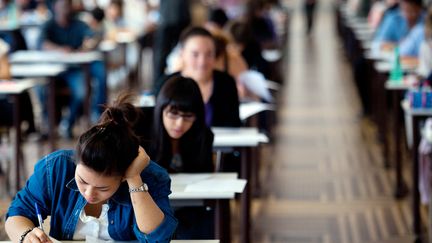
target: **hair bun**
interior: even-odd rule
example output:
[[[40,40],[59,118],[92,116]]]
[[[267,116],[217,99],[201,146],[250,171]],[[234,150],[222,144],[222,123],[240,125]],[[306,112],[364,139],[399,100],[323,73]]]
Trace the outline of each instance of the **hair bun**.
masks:
[[[105,110],[102,114],[99,120],[99,124],[111,124],[130,127],[132,128],[138,120],[139,116],[139,111],[136,107],[132,105],[135,96],[129,93],[124,93],[117,98],[111,106],[104,106]]]
[[[108,121],[116,125],[128,125],[128,124],[127,117],[126,119],[122,110],[115,107],[108,107],[106,111],[109,120]]]

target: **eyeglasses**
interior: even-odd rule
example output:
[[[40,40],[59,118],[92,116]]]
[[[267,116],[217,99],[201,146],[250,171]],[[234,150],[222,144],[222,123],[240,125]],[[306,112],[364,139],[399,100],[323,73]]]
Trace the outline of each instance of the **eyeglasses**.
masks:
[[[194,114],[190,113],[181,113],[173,111],[164,111],[164,113],[168,119],[175,120],[177,120],[181,118],[186,122],[194,122],[196,118],[196,116]]]

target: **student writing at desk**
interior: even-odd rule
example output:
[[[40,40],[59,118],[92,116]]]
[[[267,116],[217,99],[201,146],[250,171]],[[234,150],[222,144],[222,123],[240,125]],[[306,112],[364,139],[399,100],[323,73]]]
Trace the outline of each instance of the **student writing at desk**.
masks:
[[[417,57],[419,53],[420,45],[424,38],[424,13],[421,0],[401,0],[400,5],[400,11],[396,14],[389,16],[382,24],[379,31],[374,38],[373,43],[373,48],[375,52],[379,52],[381,50],[391,50],[395,45],[399,45],[400,55],[406,57]]]
[[[170,193],[170,180],[166,171],[150,160],[144,149],[139,146],[138,138],[132,130],[131,126],[138,116],[136,110],[128,101],[128,96],[120,98],[114,106],[107,107],[97,124],[81,135],[75,151],[67,150],[61,150],[50,154],[40,160],[35,166],[34,173],[27,182],[25,187],[15,196],[7,213],[5,226],[8,236],[15,242],[44,242],[48,239],[46,234],[40,229],[36,227],[38,220],[33,206],[37,203],[43,218],[51,215],[50,236],[62,240],[82,240],[89,236],[105,240],[139,240],[139,242],[168,242],[177,224],[171,210],[168,197]]]
[[[205,125],[204,106],[199,87],[192,79],[179,76],[174,76],[167,81],[162,88],[157,98],[154,114],[152,144],[152,148],[149,153],[152,158],[171,173],[181,172],[186,173],[213,172],[212,152],[213,134],[209,128]],[[210,239],[214,238],[213,226],[214,218],[214,210],[208,207],[202,206],[194,207],[183,207],[175,209],[175,216],[179,219],[179,224],[175,234],[177,239]]]
[[[83,51],[92,49],[96,46],[89,46],[95,41],[92,41],[93,33],[88,25],[74,17],[72,10],[72,0],[57,0],[54,5],[54,17],[43,26],[39,42],[43,50],[47,50],[65,52]],[[69,106],[69,113],[67,117],[62,120],[60,130],[63,136],[69,138],[73,137],[72,129],[75,122],[81,112],[84,99],[86,92],[86,88],[84,74],[83,70],[77,67],[70,67],[62,76],[71,92],[71,96]],[[91,111],[92,121],[95,122],[102,111],[98,105],[106,103],[106,77],[105,64],[101,61],[96,61],[90,64],[90,74],[92,77],[92,94]]]
[[[192,27],[184,31],[181,36],[180,41],[181,50],[180,54],[181,64],[181,70],[166,77],[162,77],[156,84],[156,94],[166,80],[172,77],[181,75],[192,79],[197,82],[205,105],[205,118],[207,126],[233,127],[237,127],[241,125],[239,114],[239,100],[235,80],[227,73],[215,70],[215,61],[216,47],[214,39],[210,32],[201,27]]]

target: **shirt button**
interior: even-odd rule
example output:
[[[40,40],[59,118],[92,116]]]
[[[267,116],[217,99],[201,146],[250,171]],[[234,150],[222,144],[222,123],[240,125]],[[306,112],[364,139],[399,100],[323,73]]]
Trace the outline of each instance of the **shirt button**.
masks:
[[[111,224],[114,224],[114,222],[115,221],[111,220]]]

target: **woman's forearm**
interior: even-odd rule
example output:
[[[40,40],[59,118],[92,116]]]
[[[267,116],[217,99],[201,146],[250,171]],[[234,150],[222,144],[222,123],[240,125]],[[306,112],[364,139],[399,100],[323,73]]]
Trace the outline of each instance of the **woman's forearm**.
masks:
[[[13,243],[14,242],[19,242],[19,240],[21,236],[25,231],[29,229],[33,229],[35,226],[32,221],[25,217],[21,216],[12,216],[7,219],[5,223],[5,229],[7,234]]]
[[[136,219],[137,225],[141,232],[148,234],[157,228],[162,222],[164,218],[164,214],[162,211],[154,201],[150,194],[147,192],[131,192],[131,199]],[[129,188],[134,188],[138,187],[143,184],[141,177],[132,178],[127,180]]]

